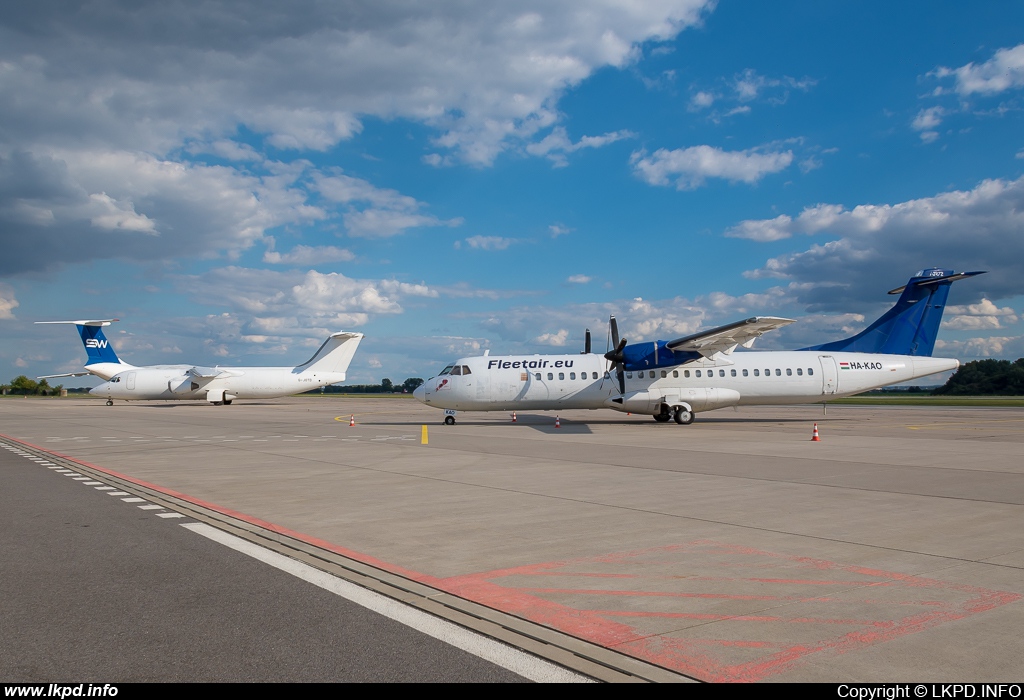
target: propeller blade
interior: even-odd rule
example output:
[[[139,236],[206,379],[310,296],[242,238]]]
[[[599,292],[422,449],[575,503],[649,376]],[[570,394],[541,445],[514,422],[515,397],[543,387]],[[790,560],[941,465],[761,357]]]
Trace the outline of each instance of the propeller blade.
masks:
[[[614,316],[610,316],[610,321],[609,321],[611,332],[611,341],[613,346],[617,346],[619,343],[619,338],[617,322]]]
[[[605,359],[616,364],[621,364],[624,360],[623,350],[627,344],[627,338],[622,338],[614,349],[604,355]]]
[[[623,367],[620,363],[618,366],[617,377],[619,385],[621,395],[625,395],[625,376]]]
[[[592,350],[591,351],[592,346],[591,339],[591,333],[590,329],[586,329],[585,334],[585,347],[584,354],[590,354]]]

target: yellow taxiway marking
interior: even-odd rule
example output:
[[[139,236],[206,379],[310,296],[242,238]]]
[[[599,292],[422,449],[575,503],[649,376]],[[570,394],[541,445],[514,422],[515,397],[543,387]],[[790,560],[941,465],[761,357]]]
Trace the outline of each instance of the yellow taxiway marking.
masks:
[[[421,444],[426,445],[428,444],[428,430],[427,425],[423,424],[421,432]]]
[[[1024,422],[1024,419],[1004,419],[1000,420],[963,421],[928,424],[924,425],[911,425],[905,426],[907,429],[916,430],[942,429],[953,426],[966,425],[987,425],[999,423],[1015,423]]]

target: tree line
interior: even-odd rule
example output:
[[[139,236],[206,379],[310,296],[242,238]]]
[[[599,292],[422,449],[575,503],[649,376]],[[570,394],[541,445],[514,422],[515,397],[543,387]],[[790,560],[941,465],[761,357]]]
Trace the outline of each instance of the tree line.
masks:
[[[425,381],[421,378],[409,378],[400,384],[395,384],[388,378],[383,378],[380,384],[352,385],[332,385],[324,387],[322,391],[318,389],[306,393],[334,393],[357,394],[374,394],[411,393]]]
[[[994,395],[1024,395],[1024,358],[1020,358],[1015,361],[988,359],[972,361],[964,364],[952,375],[945,385],[934,390],[933,395],[965,396]]]
[[[39,381],[33,380],[24,375],[20,375],[7,384],[0,385],[0,392],[1,394],[55,396],[60,395],[63,385],[50,386],[45,378]]]

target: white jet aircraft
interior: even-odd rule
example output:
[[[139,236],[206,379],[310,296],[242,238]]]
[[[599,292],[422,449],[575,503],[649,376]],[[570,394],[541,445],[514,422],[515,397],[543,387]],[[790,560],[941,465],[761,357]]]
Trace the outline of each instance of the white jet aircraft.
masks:
[[[951,283],[982,272],[961,273],[935,268],[919,271],[906,285],[889,292],[902,295],[893,307],[861,333],[847,339],[791,351],[734,352],[738,345],[749,348],[760,335],[795,321],[783,318],[755,317],[669,341],[655,341],[629,345],[624,337],[620,341],[615,317],[610,320],[613,350],[601,355],[591,353],[589,329],[584,353],[576,355],[484,356],[462,358],[445,367],[437,377],[430,378],[413,393],[419,401],[446,411],[445,424],[454,424],[456,411],[506,411],[610,408],[617,411],[652,415],[656,421],[691,425],[696,413],[731,406],[818,403],[958,368],[959,360],[930,357]]]
[[[293,367],[205,367],[189,365],[157,365],[136,367],[120,360],[101,329],[119,319],[102,320],[52,321],[36,323],[71,324],[77,326],[88,356],[83,372],[49,375],[39,379],[48,378],[92,375],[105,379],[105,383],[91,389],[89,394],[106,397],[108,407],[114,399],[133,400],[205,400],[216,405],[230,405],[234,399],[271,398],[291,395],[344,381],[348,367],[363,336],[360,332],[333,332],[307,362]]]

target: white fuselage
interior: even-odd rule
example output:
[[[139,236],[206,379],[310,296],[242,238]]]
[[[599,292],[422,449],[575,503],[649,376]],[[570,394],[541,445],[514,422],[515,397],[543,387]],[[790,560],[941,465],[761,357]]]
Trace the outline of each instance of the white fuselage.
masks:
[[[671,367],[625,373],[625,394],[620,394],[617,379],[606,372],[608,362],[600,354],[469,357],[456,361],[461,374],[448,373],[428,380],[415,392],[418,399],[433,407],[468,411],[589,409],[606,408],[637,413],[658,414],[664,406],[687,406],[693,413],[734,405],[817,403],[958,368],[959,362],[954,359],[861,353],[802,351],[768,351],[726,353]]]
[[[125,400],[208,400],[212,397],[222,400],[283,397],[315,389],[345,380],[345,372],[327,372],[287,367],[218,367],[226,375],[213,378],[197,378],[189,371],[191,366],[149,366],[122,370],[105,383],[90,390],[90,394],[110,399]]]

